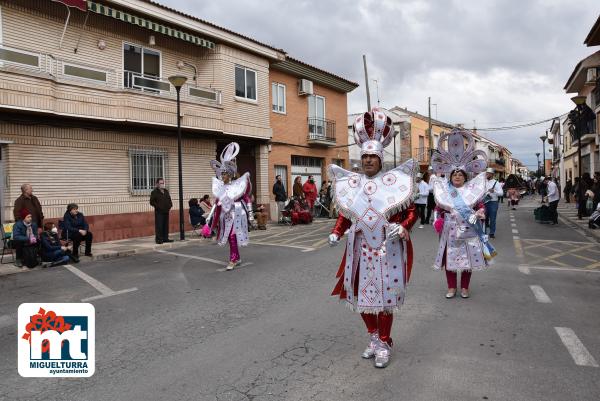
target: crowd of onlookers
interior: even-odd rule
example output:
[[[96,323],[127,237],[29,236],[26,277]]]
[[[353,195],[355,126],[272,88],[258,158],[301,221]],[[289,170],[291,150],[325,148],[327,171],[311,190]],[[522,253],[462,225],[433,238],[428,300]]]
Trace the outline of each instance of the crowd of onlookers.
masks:
[[[25,266],[31,268],[41,265],[45,267],[79,261],[79,249],[81,244],[85,243],[85,256],[92,256],[92,246],[93,236],[84,215],[80,212],[77,204],[73,203],[68,204],[63,218],[56,223],[50,221],[44,222],[44,216],[42,207],[37,197],[33,193],[33,187],[29,184],[22,184],[21,189],[21,194],[14,202],[13,213],[15,222],[10,228],[10,232],[3,232],[5,236],[4,240],[14,251],[14,264],[18,267]]]
[[[319,190],[313,177],[311,174],[303,185],[301,176],[296,176],[293,183],[292,190],[292,196],[288,198],[285,186],[280,175],[277,175],[272,191],[276,201],[278,210],[278,222],[284,224],[308,224],[312,222],[315,217],[325,217],[330,218],[337,217],[337,212],[332,200],[332,185],[331,181],[323,181]]]

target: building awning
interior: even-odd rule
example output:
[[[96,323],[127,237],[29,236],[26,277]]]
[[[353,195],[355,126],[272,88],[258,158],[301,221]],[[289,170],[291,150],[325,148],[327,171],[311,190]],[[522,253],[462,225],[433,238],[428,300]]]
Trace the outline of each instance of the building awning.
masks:
[[[210,49],[215,49],[215,43],[194,35],[192,35],[172,27],[161,24],[154,21],[112,8],[96,2],[87,0],[87,3],[89,11],[110,17],[142,27],[164,35],[176,38]]]

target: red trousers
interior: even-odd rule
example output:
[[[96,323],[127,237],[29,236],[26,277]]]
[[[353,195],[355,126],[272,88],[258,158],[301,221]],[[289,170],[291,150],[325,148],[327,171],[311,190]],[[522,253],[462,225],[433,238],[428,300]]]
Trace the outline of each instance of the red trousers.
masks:
[[[457,272],[451,271],[446,270],[446,276],[449,290],[451,288],[457,289]],[[461,288],[468,289],[472,272],[468,271],[462,271],[461,276]]]
[[[360,313],[367,328],[369,334],[374,334],[372,333],[378,332],[379,338],[381,341],[386,342],[391,346],[393,344],[391,336],[391,329],[393,321],[393,314],[389,314],[384,312],[379,312],[378,315],[365,313]]]

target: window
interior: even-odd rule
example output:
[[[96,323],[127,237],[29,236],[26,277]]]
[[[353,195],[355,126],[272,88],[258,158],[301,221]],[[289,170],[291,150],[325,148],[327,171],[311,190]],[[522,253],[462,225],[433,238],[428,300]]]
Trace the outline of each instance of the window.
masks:
[[[297,156],[292,156],[291,163],[293,166],[312,167],[319,167],[319,169],[322,165],[322,159],[320,158],[309,157]]]
[[[64,75],[68,75],[73,77],[82,78],[88,80],[98,81],[103,82],[107,82],[107,73],[104,71],[86,68],[67,64],[63,64],[63,71]]]
[[[166,160],[167,156],[166,152],[157,150],[130,150],[130,157],[131,181],[131,189],[133,193],[147,193],[154,189],[157,178],[164,178],[166,174]]]
[[[170,91],[170,84],[160,80],[161,66],[161,54],[157,51],[130,44],[124,44],[123,49],[123,63],[124,74],[123,87],[130,88],[140,89],[152,92],[165,91]]]
[[[286,85],[277,83],[272,83],[272,111],[280,113],[286,113]]]
[[[21,65],[23,66],[39,68],[40,64],[40,58],[38,54],[36,54],[18,50],[14,50],[4,47],[0,47],[0,60]]]
[[[308,96],[308,106],[309,128],[309,134],[313,137],[324,137],[326,129],[325,125],[325,98],[321,96],[313,95]]]
[[[244,98],[252,100],[257,100],[256,83],[256,72],[252,70],[239,66],[235,66],[235,94],[237,97]]]

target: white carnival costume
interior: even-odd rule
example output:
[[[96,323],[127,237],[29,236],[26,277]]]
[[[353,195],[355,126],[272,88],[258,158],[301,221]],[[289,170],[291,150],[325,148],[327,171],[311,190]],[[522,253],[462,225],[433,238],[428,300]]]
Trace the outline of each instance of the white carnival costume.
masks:
[[[332,295],[338,295],[354,310],[361,313],[371,337],[371,344],[362,356],[368,358],[373,357],[379,348],[381,356],[375,362],[376,367],[385,367],[388,363],[392,343],[390,335],[393,312],[399,310],[404,301],[405,289],[410,273],[412,261],[412,246],[407,234],[416,219],[416,213],[413,203],[415,164],[411,160],[388,172],[380,171],[372,176],[352,172],[335,165],[329,165],[329,174],[333,181],[333,200],[341,213],[330,237],[330,242],[334,245],[347,230],[348,234],[345,253],[337,275],[339,280]],[[361,156],[366,154],[377,155],[383,165],[383,148],[389,144],[393,138],[392,120],[377,108],[370,113],[358,116],[354,124],[354,139],[361,148]],[[406,239],[400,239],[400,233],[406,234]]]
[[[226,183],[222,179],[222,175],[226,174],[233,178],[237,172],[235,158],[239,152],[239,146],[236,142],[232,142],[221,153],[221,161],[211,160],[211,166],[217,175],[212,180],[212,191],[215,198],[215,204],[207,220],[212,220],[212,229],[217,231],[217,243],[222,246],[228,241],[230,246],[230,259],[229,270],[241,263],[238,246],[245,246],[249,244],[248,221],[253,221],[252,204],[249,196],[251,191],[250,173],[245,173],[239,178]]]

